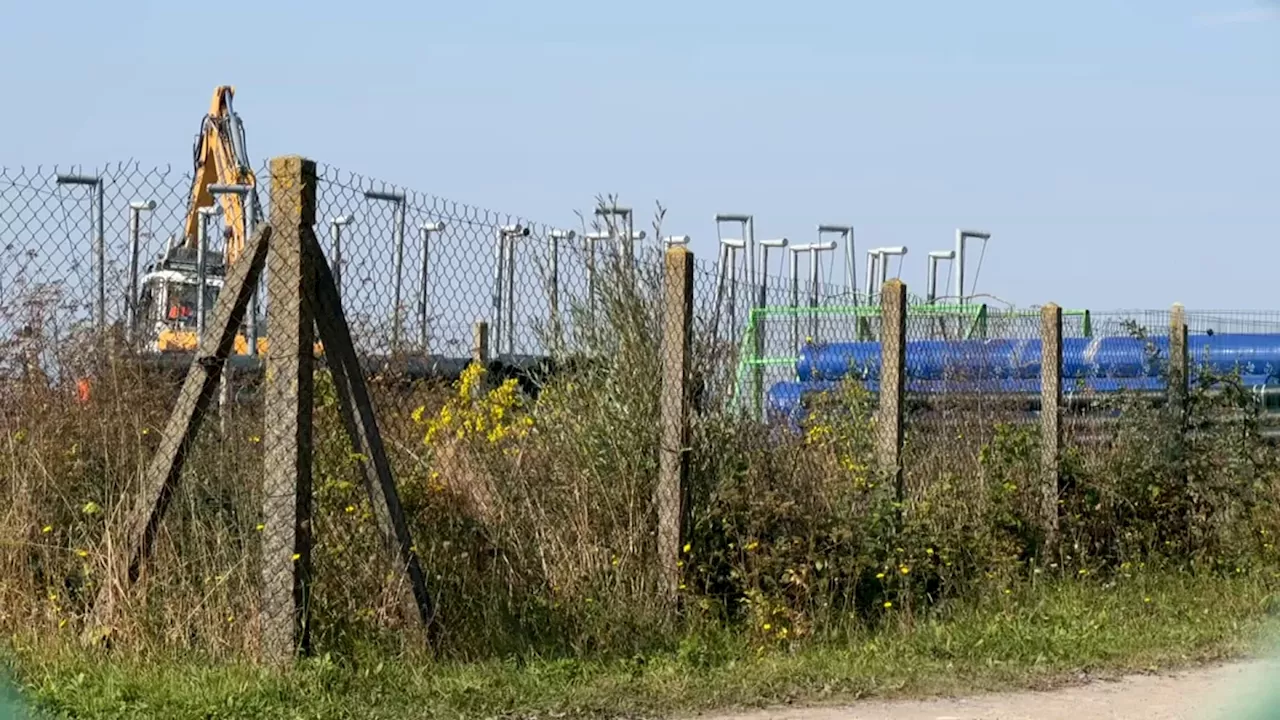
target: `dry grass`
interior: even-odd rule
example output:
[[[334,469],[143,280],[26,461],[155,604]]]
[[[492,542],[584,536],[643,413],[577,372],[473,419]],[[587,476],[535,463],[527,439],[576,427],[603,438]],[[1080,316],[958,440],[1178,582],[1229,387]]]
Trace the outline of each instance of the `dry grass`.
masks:
[[[623,656],[671,646],[678,634],[702,627],[733,632],[762,647],[808,641],[915,616],[945,601],[976,598],[1051,576],[1111,576],[1145,564],[1211,575],[1260,573],[1275,565],[1279,461],[1255,432],[1247,395],[1194,393],[1185,442],[1181,418],[1138,399],[1121,399],[1106,443],[1069,443],[1061,492],[1062,552],[1046,556],[1037,530],[1038,431],[989,399],[940,406],[908,426],[906,502],[875,468],[873,400],[852,386],[819,407],[799,431],[758,425],[700,395],[693,436],[689,544],[682,559],[686,612],[672,617],[656,599],[653,491],[658,466],[660,286],[656,263],[604,268],[595,303],[572,302],[567,370],[535,380],[536,393],[472,370],[456,385],[376,382],[377,415],[438,610],[438,657],[468,660],[516,656]],[[9,383],[0,396],[0,630],[72,638],[83,626],[89,600],[112,571],[124,516],[172,403],[177,381],[122,355],[95,366],[68,344],[53,379],[32,376]],[[214,657],[253,656],[257,640],[262,416],[248,377],[237,379],[245,398],[204,426],[140,583],[115,592],[111,646],[143,653],[196,650]],[[314,625],[317,650],[344,656],[372,647],[395,653],[414,648],[414,619],[404,610],[402,582],[386,555],[337,414],[332,389],[321,372],[316,396]],[[694,363],[703,391],[733,376],[725,344],[700,331]],[[74,378],[91,373],[96,380],[88,402],[77,400]]]

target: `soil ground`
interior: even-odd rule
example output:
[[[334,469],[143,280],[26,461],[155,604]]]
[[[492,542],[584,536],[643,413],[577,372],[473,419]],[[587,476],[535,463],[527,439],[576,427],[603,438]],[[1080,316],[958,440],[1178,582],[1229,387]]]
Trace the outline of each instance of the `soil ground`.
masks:
[[[1271,707],[1280,696],[1273,687],[1280,678],[1280,662],[1254,661],[1220,665],[1173,673],[1133,676],[1111,681],[1094,681],[1055,690],[989,694],[966,698],[945,698],[911,701],[869,701],[841,707],[788,708],[718,716],[715,720],[1117,720],[1200,720],[1280,717],[1280,706]]]

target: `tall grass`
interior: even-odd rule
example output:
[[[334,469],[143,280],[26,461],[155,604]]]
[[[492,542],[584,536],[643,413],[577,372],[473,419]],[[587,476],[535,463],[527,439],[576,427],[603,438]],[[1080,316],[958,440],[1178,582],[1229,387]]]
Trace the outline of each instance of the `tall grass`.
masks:
[[[373,381],[377,414],[438,612],[437,656],[465,660],[532,656],[621,657],[676,646],[688,632],[729,633],[755,647],[790,647],[883,626],[910,626],[949,601],[997,597],[1048,579],[1115,577],[1154,565],[1204,576],[1268,573],[1276,566],[1278,457],[1257,433],[1254,400],[1229,379],[1193,392],[1185,414],[1138,397],[1121,396],[1104,409],[1110,418],[1100,441],[1069,436],[1060,495],[1062,544],[1050,554],[1038,533],[1039,429],[986,406],[958,403],[939,409],[943,423],[919,419],[909,427],[905,498],[874,463],[875,400],[854,383],[816,402],[800,428],[764,424],[735,411],[724,395],[732,385],[735,346],[700,314],[696,329],[687,545],[682,556],[681,613],[672,615],[659,600],[653,494],[658,472],[663,313],[661,259],[645,254],[636,264],[602,259],[595,297],[574,296],[556,372],[519,380],[473,365],[456,384]],[[176,391],[176,378],[124,353],[87,356],[51,335],[36,354],[58,359],[59,373],[18,377],[0,392],[0,627],[11,634],[69,638],[83,629],[89,601],[112,573],[139,478],[154,451]],[[114,587],[110,648],[144,653],[195,650],[221,658],[253,653],[257,642],[262,414],[249,377],[232,381],[244,398],[211,417],[198,439],[143,577],[132,587]],[[404,583],[386,555],[323,369],[317,377],[315,431],[315,582],[312,607],[317,650],[339,655],[411,649],[419,632],[403,603]],[[74,391],[78,376],[94,378],[87,402]]]

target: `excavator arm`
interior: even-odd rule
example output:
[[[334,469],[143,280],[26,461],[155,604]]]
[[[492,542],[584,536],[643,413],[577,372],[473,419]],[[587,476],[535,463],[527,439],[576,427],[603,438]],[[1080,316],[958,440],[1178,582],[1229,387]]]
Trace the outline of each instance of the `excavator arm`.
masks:
[[[198,210],[215,202],[214,196],[209,192],[209,186],[216,184],[239,185],[252,187],[249,205],[256,224],[261,221],[261,208],[256,196],[256,178],[248,159],[243,126],[233,107],[234,87],[220,86],[215,89],[208,114],[203,119],[194,147],[194,176],[190,203],[184,225],[184,244],[191,249],[196,247],[199,220]],[[218,197],[223,209],[224,224],[229,230],[224,257],[228,265],[233,264],[242,253],[247,240],[245,230],[245,202],[238,194],[223,194]]]

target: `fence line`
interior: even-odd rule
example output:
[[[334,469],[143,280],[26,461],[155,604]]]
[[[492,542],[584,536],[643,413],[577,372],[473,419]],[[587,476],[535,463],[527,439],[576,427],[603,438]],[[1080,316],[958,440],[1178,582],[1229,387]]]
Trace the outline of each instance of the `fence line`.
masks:
[[[273,163],[258,174],[264,232],[275,237],[261,258],[264,292],[243,262],[217,268],[218,244],[206,248],[205,269],[222,289],[208,297],[205,346],[193,338],[192,299],[148,262],[171,247],[186,215],[190,176],[127,165],[64,173],[102,178],[102,226],[94,192],[56,181],[57,171],[0,170],[0,246],[14,260],[0,267],[0,357],[10,378],[0,397],[15,468],[39,461],[50,482],[4,476],[17,523],[27,535],[50,537],[37,562],[6,549],[1,559],[24,584],[0,602],[45,617],[40,592],[56,581],[73,584],[80,614],[110,567],[108,532],[139,495],[141,468],[177,457],[146,486],[169,510],[133,520],[126,536],[152,543],[148,568],[115,602],[114,632],[186,634],[204,643],[282,656],[295,646],[337,647],[349,633],[417,637],[423,617],[443,634],[432,642],[467,650],[501,647],[510,618],[543,613],[549,628],[572,624],[557,612],[566,597],[593,603],[606,594],[661,621],[695,575],[688,542],[714,515],[720,486],[798,477],[817,497],[807,513],[862,506],[839,494],[888,482],[904,514],[941,499],[972,517],[989,517],[991,473],[981,458],[1014,428],[1034,428],[1031,512],[1048,553],[1061,533],[1057,485],[1063,463],[1117,408],[1100,401],[1126,393],[1181,396],[1188,383],[1206,378],[1196,353],[1227,346],[1249,390],[1268,398],[1280,363],[1265,337],[1280,332],[1280,315],[1219,311],[1091,311],[924,302],[899,281],[852,297],[838,288],[765,276],[762,288],[679,246],[665,247],[660,226],[634,245],[595,218],[566,228],[464,205],[322,166]],[[262,351],[241,337],[250,296],[258,297]],[[721,537],[757,520],[745,513],[715,520]],[[118,339],[138,300],[138,336]],[[212,216],[205,237],[222,239],[225,220]],[[125,612],[153,601],[160,616]],[[330,272],[338,303],[321,292]],[[173,347],[138,353],[163,337]],[[1168,369],[1189,368],[1170,385]],[[132,275],[135,239],[141,270]]]

